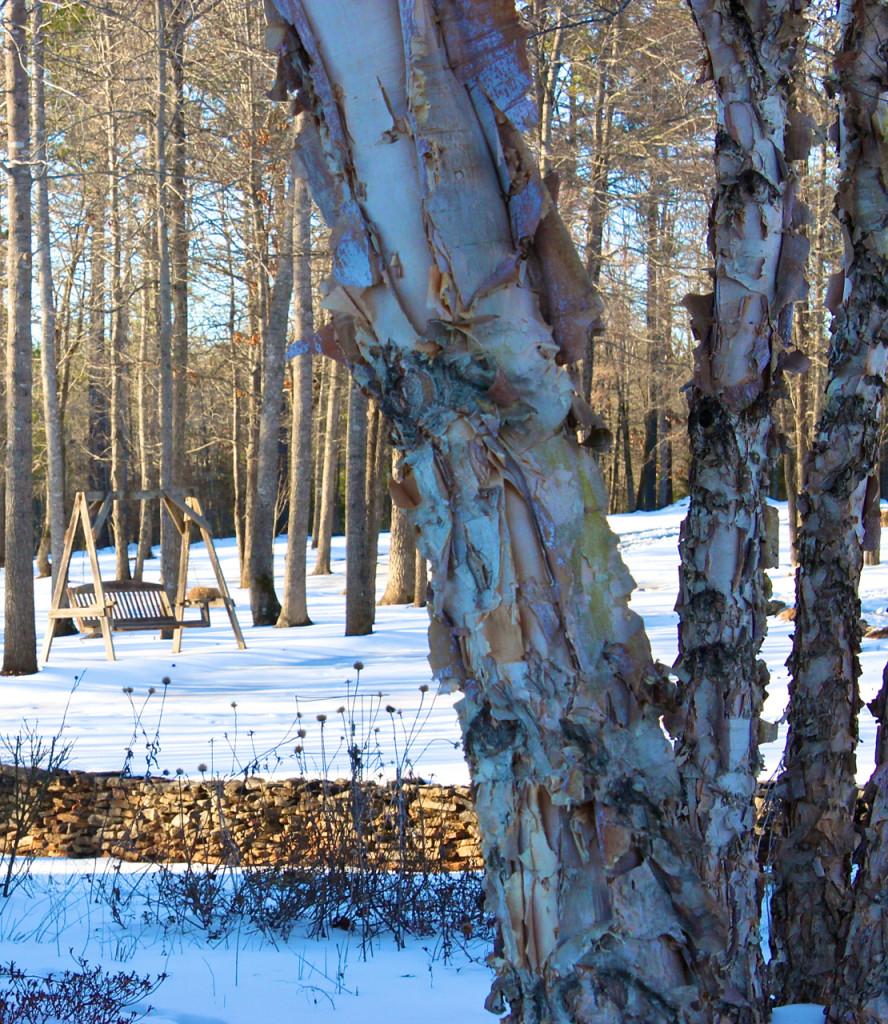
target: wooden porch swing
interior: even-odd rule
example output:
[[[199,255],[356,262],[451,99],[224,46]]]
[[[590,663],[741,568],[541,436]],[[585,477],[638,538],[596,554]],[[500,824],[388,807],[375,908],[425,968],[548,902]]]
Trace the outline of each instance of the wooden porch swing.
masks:
[[[59,619],[73,618],[85,636],[103,637],[108,660],[115,660],[112,632],[172,630],[174,655],[180,652],[183,631],[187,628],[209,627],[209,607],[225,607],[239,648],[246,647],[214,546],[210,528],[196,497],[166,490],[147,491],[77,492],[50,608],[48,626],[41,654],[41,662],[47,662]],[[175,603],[172,607],[163,584],[131,580],[101,580],[95,539],[107,519],[115,500],[149,501],[157,499],[172,521],[182,538]],[[186,593],[192,525],[196,526],[206,547],[216,579],[216,588],[194,587]],[[82,533],[92,572],[92,582],[72,587],[68,585],[68,574],[79,527]],[[185,617],[188,608],[199,609],[199,618]],[[70,607],[62,607],[62,600],[67,592]]]

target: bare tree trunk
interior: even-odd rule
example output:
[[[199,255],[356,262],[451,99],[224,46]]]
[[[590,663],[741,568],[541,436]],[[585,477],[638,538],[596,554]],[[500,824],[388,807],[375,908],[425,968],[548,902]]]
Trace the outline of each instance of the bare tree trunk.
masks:
[[[273,545],[279,477],[279,440],[286,343],[294,272],[293,245],[293,173],[288,175],[280,218],[276,276],[268,305],[267,317],[263,327],[262,393],[259,420],[256,501],[249,527],[252,532],[249,569],[250,598],[254,625],[275,625],[282,610],[274,589]]]
[[[123,291],[123,247],[121,233],[118,125],[115,112],[114,71],[111,65],[112,42],[106,13],[102,20],[101,44],[105,73],[105,122],[111,242],[110,281],[111,309],[109,429],[111,464],[111,490],[125,491],[127,483],[126,450],[124,431],[124,378],[123,361],[128,325],[128,311]],[[116,579],[123,580],[130,579],[126,506],[124,502],[115,500],[112,515],[112,528],[116,559]]]
[[[32,11],[34,158],[35,167],[36,235],[41,317],[41,365],[43,380],[43,406],[47,451],[47,517],[49,532],[53,589],[62,557],[66,525],[64,500],[65,492],[63,426],[60,408],[56,335],[55,299],[53,285],[46,147],[44,9],[43,0],[35,0]],[[57,634],[61,625],[69,626],[68,620],[61,620],[56,627]]]
[[[288,538],[282,606],[276,625],[282,627],[310,625],[306,593],[306,544],[308,533],[312,474],[311,448],[312,408],[312,355],[306,352],[291,359],[291,393],[292,407],[290,448]],[[294,330],[297,339],[307,339],[313,334],[311,241],[310,236],[311,199],[307,183],[301,175],[294,179],[293,209],[294,213]]]
[[[31,176],[29,126],[28,15],[25,0],[8,0],[3,10],[3,27],[5,32],[8,212],[7,271],[8,279],[6,387],[7,417],[6,484],[5,522],[6,528],[5,623],[2,675],[23,675],[37,672],[33,577],[32,405],[31,280]]]
[[[358,384],[353,381],[350,386],[348,410],[348,432],[346,470],[346,609],[345,636],[364,635],[372,633],[375,590],[368,578],[369,518],[366,496],[367,485],[366,472],[366,457],[368,442],[368,400],[362,393]]]
[[[386,589],[379,603],[385,605],[405,604],[413,601],[415,590],[416,562],[416,548],[415,531],[407,515],[406,511],[393,503],[388,570],[388,577]],[[393,478],[397,480],[400,458],[396,453],[393,458]]]
[[[565,1024],[712,1020],[710,957],[726,938],[726,924],[687,865],[689,835],[679,822],[680,782],[674,757],[660,727],[662,686],[637,617],[626,606],[631,584],[604,519],[606,499],[592,454],[577,443],[574,414],[581,410],[566,369],[601,310],[516,128],[531,126],[514,12],[500,3],[375,0],[279,0],[282,13],[266,35],[280,53],[280,84],[297,90],[319,119],[306,162],[319,208],[333,223],[333,271],[326,302],[353,315],[357,337],[338,352],[389,417],[406,463],[401,490],[435,574],[430,595],[430,662],[442,685],[463,691],[458,705],[486,862],[488,904],[500,921],[502,941],[491,960],[498,974],[487,1006],[515,1022]],[[537,294],[496,270],[532,249],[549,278],[552,328],[541,318]]]
[[[312,463],[315,468],[313,485],[312,538],[311,548],[316,550],[318,546],[321,520],[325,433],[324,426],[326,422],[329,391],[334,371],[333,360],[324,359],[320,361],[319,374],[318,401],[314,418],[313,453]]]
[[[106,179],[99,174],[99,194],[92,209],[89,256],[90,266],[87,355],[88,375],[88,424],[87,447],[89,455],[89,486],[91,490],[106,491],[110,488],[110,466],[109,461],[110,433],[108,399],[108,366],[105,331],[105,306],[106,300],[105,279],[106,261],[105,242],[106,198],[103,189]],[[103,529],[98,542],[102,546],[108,533]]]
[[[714,263],[715,293],[685,298],[697,345],[693,385],[689,390],[690,508],[681,532],[679,659],[675,665],[683,700],[677,747],[690,823],[700,840],[695,863],[720,903],[730,907],[731,939],[720,953],[717,1001],[718,1020],[764,1021],[769,1011],[760,949],[758,871],[755,849],[753,796],[760,767],[759,724],[768,670],[758,656],[765,631],[765,577],[769,510],[766,503],[773,460],[772,388],[789,335],[793,302],[805,294],[804,267],[808,246],[802,231],[806,213],[794,196],[795,179],[785,163],[802,155],[791,150],[787,121],[791,73],[803,21],[804,0],[780,0],[741,8],[715,0],[689,0],[715,80],[719,128],[716,138],[716,180],[708,240]]]
[[[647,404],[644,410],[644,431],[642,459],[636,503],[636,507],[644,511],[653,511],[657,504],[657,462],[658,430],[660,418],[661,387],[659,377],[663,356],[663,346],[660,319],[660,254],[659,250],[660,232],[659,197],[655,193],[655,185],[652,180],[649,186],[650,194],[645,203],[646,271],[646,286],[645,303],[648,355]]]
[[[158,86],[155,131],[156,181],[157,186],[158,304],[160,467],[160,488],[169,491],[175,486],[174,471],[175,443],[173,433],[174,390],[172,356],[172,303],[171,266],[168,223],[168,209],[169,201],[166,169],[167,105],[167,0],[155,0]],[[161,572],[164,585],[171,599],[175,596],[178,567],[178,532],[168,514],[161,511]]]
[[[888,337],[884,314],[888,266],[884,212],[888,205],[884,149],[888,136],[880,90],[888,80],[884,40],[888,31],[888,11],[883,4],[869,0],[840,4],[843,33],[838,64],[841,90],[841,177],[836,205],[846,238],[844,267],[831,282],[829,304],[834,316],[828,382],[823,411],[805,466],[806,492],[800,499],[801,534],[794,644],[791,659],[789,726],[784,768],[778,783],[789,831],[777,851],[772,933],[773,962],[780,997],[791,1002],[821,1002],[827,997],[841,952],[843,926],[848,914],[852,857],[857,841],[854,822],[860,632],[859,581],[863,548],[873,542],[873,520],[879,517],[874,471],[878,455],[880,414]]]
[[[834,980],[827,1020],[832,1024],[882,1024],[888,1017],[888,1009],[885,985],[885,965],[888,960],[888,911],[884,896],[888,882],[888,667],[885,668],[881,693],[867,706],[878,721],[876,748],[876,768],[865,790],[864,803],[870,809],[864,832],[864,858],[854,882],[850,912],[843,929],[843,956]],[[884,32],[884,17],[873,22]]]
[[[171,0],[167,25],[168,57],[172,74],[172,107],[169,119],[170,154],[169,207],[170,286],[172,309],[171,342],[171,362],[173,377],[172,431],[174,448],[172,474],[175,488],[186,486],[188,358],[188,276],[189,246],[187,210],[184,47],[185,43],[185,0]]]
[[[322,482],[316,565],[312,575],[329,575],[331,571],[331,542],[336,492],[337,439],[341,407],[343,384],[338,366],[331,366],[326,417],[326,426],[323,450],[322,471]]]
[[[427,605],[428,583],[428,563],[426,558],[422,554],[417,546],[414,570],[414,589],[413,603],[414,607],[424,607]]]
[[[143,490],[151,489],[153,481],[151,450],[156,431],[155,411],[158,403],[151,401],[151,387],[149,381],[149,324],[152,320],[152,314],[156,309],[153,281],[154,275],[150,271],[145,275],[150,281],[143,280],[142,305],[142,317],[136,385],[137,420],[140,484]],[[146,559],[150,558],[153,539],[153,511],[149,502],[140,502],[139,513],[139,530],[134,578],[141,580]],[[155,245],[149,240],[143,257],[150,266],[154,261]]]

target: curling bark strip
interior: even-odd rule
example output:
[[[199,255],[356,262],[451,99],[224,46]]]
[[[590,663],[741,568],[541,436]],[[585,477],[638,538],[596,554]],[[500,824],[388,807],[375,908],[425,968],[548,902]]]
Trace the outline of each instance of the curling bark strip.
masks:
[[[459,712],[484,847],[490,903],[502,926],[502,944],[492,958],[498,975],[487,1006],[514,1022],[708,1021],[713,1018],[712,957],[725,942],[727,924],[690,867],[689,836],[679,820],[681,788],[675,760],[659,726],[670,686],[653,662],[640,621],[626,606],[632,584],[605,520],[606,496],[591,452],[577,442],[578,427],[593,420],[561,365],[600,316],[600,308],[519,133],[530,124],[527,69],[513,5],[505,0],[268,0],[268,42],[280,55],[275,94],[310,112],[314,131],[304,134],[299,156],[333,235],[333,277],[327,284],[325,305],[355,323],[354,343],[338,347],[354,375],[390,418],[405,462],[392,496],[411,516],[435,577],[429,591],[431,667],[443,687],[461,690]]]
[[[795,179],[789,160],[804,153],[804,130],[787,129],[791,95],[790,80],[803,21],[804,0],[740,3],[727,0],[688,0],[705,48],[717,99],[716,174],[709,228],[714,292],[685,298],[696,340],[694,377],[687,390],[691,455],[689,512],[681,530],[680,614],[678,673],[682,709],[674,724],[689,824],[698,838],[695,865],[720,902],[730,907],[731,939],[719,955],[721,1020],[766,1020],[769,1006],[762,985],[753,796],[760,765],[758,730],[768,672],[758,656],[765,631],[765,569],[772,563],[767,543],[770,513],[765,501],[775,445],[772,405],[784,362],[793,302],[806,294],[804,267],[808,244],[803,232],[806,210],[795,198]]]
[[[807,493],[800,497],[801,527],[794,646],[788,664],[791,670],[788,742],[779,788],[789,831],[777,852],[772,941],[779,995],[788,1001],[826,1002],[840,958],[848,918],[852,857],[857,841],[854,823],[860,633],[859,581],[870,516],[878,516],[878,490],[872,477],[878,456],[880,414],[888,341],[888,226],[888,67],[883,41],[888,37],[888,12],[884,4],[867,0],[848,0],[839,5],[843,33],[836,65],[841,100],[839,131],[841,172],[835,205],[845,242],[843,267],[830,283],[827,301],[834,315],[829,356],[829,377],[822,417],[805,463]],[[859,988],[859,1016],[839,1016],[836,1020],[875,1021]],[[855,1003],[853,990],[846,992],[843,1014]]]

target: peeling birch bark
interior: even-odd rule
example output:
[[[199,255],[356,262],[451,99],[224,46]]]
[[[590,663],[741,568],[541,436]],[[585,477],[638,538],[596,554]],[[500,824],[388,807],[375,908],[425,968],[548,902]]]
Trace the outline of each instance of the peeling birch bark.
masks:
[[[392,484],[394,502],[410,511],[421,553],[431,561],[429,659],[442,688],[462,691],[458,707],[483,839],[490,905],[501,924],[501,944],[491,960],[498,974],[487,1007],[515,1024],[714,1020],[711,964],[726,940],[726,924],[690,865],[689,835],[678,818],[682,790],[674,757],[658,723],[669,698],[669,683],[653,663],[640,621],[626,606],[632,585],[605,520],[607,498],[590,450],[577,444],[577,429],[588,413],[562,365],[574,361],[601,309],[519,133],[532,125],[523,42],[510,0],[268,0],[268,42],[280,55],[275,94],[314,114],[315,134],[300,148],[317,204],[332,228],[332,273],[324,305],[353,319],[354,339],[318,331],[316,349],[339,357],[389,418],[403,459],[402,479]]]
[[[772,409],[776,382],[782,370],[793,302],[805,296],[804,266],[809,246],[803,232],[806,210],[796,199],[787,127],[791,74],[803,25],[804,0],[736,4],[725,0],[688,0],[704,44],[717,98],[716,175],[709,238],[715,292],[685,297],[696,341],[694,379],[687,389],[691,454],[690,507],[680,535],[679,656],[675,669],[680,679],[681,712],[674,725],[689,823],[699,840],[694,864],[719,900],[730,908],[731,941],[719,955],[719,1020],[757,1021],[769,1016],[760,946],[753,796],[760,767],[759,724],[768,672],[758,657],[766,629],[764,571],[768,567],[766,495],[775,443]]]
[[[830,1024],[881,1024],[888,1019],[888,988],[885,974],[888,963],[888,906],[884,895],[888,892],[888,669],[886,668],[880,693],[868,706],[879,722],[876,746],[876,769],[867,786],[865,795],[870,811],[864,834],[864,860],[854,883],[853,906],[844,935],[844,955],[835,978],[832,1003],[826,1017]],[[871,24],[885,30],[884,18],[874,18]]]
[[[785,808],[789,832],[777,851],[772,941],[780,997],[788,1001],[827,1001],[847,928],[852,857],[857,841],[854,822],[860,633],[859,579],[873,510],[874,483],[888,338],[885,283],[888,278],[888,188],[888,67],[883,42],[888,32],[888,8],[873,0],[845,0],[840,5],[843,34],[836,66],[841,88],[840,154],[841,176],[835,205],[845,240],[844,266],[831,283],[829,304],[833,315],[827,394],[814,441],[805,461],[807,492],[800,497],[801,525],[794,646],[791,658],[789,733],[779,793]],[[861,995],[859,1016],[835,1016],[835,1020],[870,1021]],[[856,996],[846,991],[841,1013],[849,1013]]]

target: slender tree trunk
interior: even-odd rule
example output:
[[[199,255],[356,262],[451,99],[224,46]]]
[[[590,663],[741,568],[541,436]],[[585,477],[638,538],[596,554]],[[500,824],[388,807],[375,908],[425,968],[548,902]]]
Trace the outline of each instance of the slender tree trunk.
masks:
[[[251,604],[254,625],[274,625],[282,609],[274,589],[273,545],[279,477],[279,444],[281,408],[289,311],[293,290],[294,261],[293,254],[293,176],[289,174],[280,219],[276,275],[263,328],[262,392],[259,425],[256,502],[250,527],[252,531],[249,573]]]
[[[171,338],[171,363],[173,378],[172,432],[174,445],[172,475],[175,488],[186,486],[188,407],[188,279],[189,239],[187,219],[188,193],[186,177],[185,76],[184,56],[185,36],[185,0],[171,0],[167,25],[167,44],[172,83],[172,107],[169,118],[170,168],[168,197],[169,225],[170,281],[172,311]]]
[[[105,244],[106,198],[99,185],[99,194],[91,211],[92,223],[90,235],[90,295],[88,317],[88,426],[87,447],[89,455],[89,486],[91,490],[106,491],[110,488],[110,465],[109,461],[110,435],[108,400],[109,373],[106,347],[105,316],[106,291],[105,286],[106,255]],[[98,544],[103,544],[108,532],[103,530]],[[99,175],[99,180],[104,184],[104,175]]]
[[[315,468],[313,486],[312,526],[311,530],[312,538],[311,549],[316,550],[318,546],[321,519],[325,430],[329,394],[334,368],[333,360],[323,359],[320,363],[318,398],[314,419],[315,427],[313,437],[313,453],[312,464]]]
[[[62,558],[66,525],[63,427],[59,400],[58,357],[56,342],[56,316],[53,282],[47,171],[45,96],[44,72],[45,48],[43,12],[44,0],[35,0],[32,11],[34,154],[35,169],[36,239],[38,254],[38,276],[41,316],[41,365],[43,380],[43,406],[47,451],[47,518],[49,530],[53,588]],[[67,625],[69,620],[61,620],[56,626],[63,625]]]
[[[660,321],[660,269],[659,236],[660,230],[659,197],[654,194],[654,183],[650,182],[650,196],[645,203],[646,253],[646,318],[648,357],[647,401],[644,413],[644,437],[636,507],[644,511],[655,510],[657,502],[657,460],[658,430],[660,418],[660,375],[663,352]]]
[[[346,459],[346,601],[345,636],[364,635],[372,633],[375,590],[368,579],[369,517],[366,496],[367,485],[366,472],[366,457],[368,442],[368,401],[356,382],[352,382],[349,389],[347,454]]]
[[[281,77],[316,113],[318,129],[306,160],[318,205],[334,224],[328,303],[353,310],[356,337],[339,352],[391,421],[406,463],[400,498],[408,506],[434,573],[430,597],[430,663],[443,686],[463,691],[458,705],[485,856],[488,903],[500,922],[501,942],[490,960],[498,975],[487,1008],[522,1024],[711,1021],[709,957],[725,938],[725,925],[687,864],[689,835],[679,822],[680,781],[672,751],[661,730],[658,676],[638,619],[626,607],[631,584],[603,517],[606,499],[592,454],[578,444],[570,409],[578,409],[567,365],[583,332],[601,311],[556,215],[521,217],[519,210],[547,208],[547,193],[515,128],[531,127],[514,12],[500,3],[375,0],[279,0],[298,32],[280,16],[267,32],[281,59]],[[533,245],[552,284],[554,332],[542,319],[536,294],[510,277],[488,290],[485,282],[526,244]],[[495,163],[508,145],[510,162]]]
[[[852,857],[857,841],[854,822],[860,632],[859,580],[863,547],[873,541],[873,519],[879,516],[873,471],[878,457],[880,414],[888,337],[885,320],[888,238],[885,227],[888,126],[883,110],[888,71],[883,41],[888,33],[888,11],[883,3],[848,1],[839,5],[843,34],[837,65],[841,90],[841,173],[836,206],[846,239],[844,266],[829,288],[834,318],[825,404],[805,466],[806,492],[800,499],[801,534],[794,644],[790,663],[789,731],[783,771],[778,782],[789,829],[776,854],[776,891],[772,901],[772,945],[778,994],[784,1000],[822,1002],[827,995],[840,958],[843,928],[848,915]],[[846,991],[843,1006],[856,998]]]
[[[28,16],[25,0],[8,0],[3,10],[3,27],[5,31],[8,212],[7,271],[8,275],[6,389],[7,417],[6,486],[5,522],[6,526],[5,624],[2,675],[23,675],[37,672],[33,576],[33,541],[31,277],[32,270],[30,193],[31,177],[29,127]]]
[[[105,116],[109,188],[108,189],[111,241],[110,280],[111,311],[109,425],[111,466],[111,490],[124,491],[127,485],[126,447],[124,429],[124,374],[123,363],[128,325],[128,313],[123,291],[123,246],[121,234],[120,185],[118,159],[119,145],[111,62],[112,42],[106,14],[102,21],[102,51],[106,70],[105,97],[107,108]],[[112,515],[112,528],[116,557],[116,578],[123,581],[130,578],[126,503],[115,500]]]
[[[758,656],[765,631],[765,575],[769,510],[766,503],[773,461],[772,387],[789,334],[793,301],[805,295],[804,269],[808,241],[803,237],[804,209],[794,199],[795,178],[785,162],[801,155],[791,151],[786,134],[790,79],[803,18],[804,0],[785,0],[742,7],[715,0],[689,0],[714,77],[718,111],[715,194],[710,215],[709,244],[714,263],[715,293],[685,298],[697,342],[694,381],[689,391],[690,509],[680,534],[679,657],[676,666],[682,696],[677,748],[690,824],[700,839],[695,864],[720,902],[730,908],[731,940],[718,956],[718,1020],[765,1021],[769,1012],[760,947],[758,877],[754,830],[754,792],[760,768],[759,725],[768,670]]]
[[[293,356],[290,363],[292,407],[289,476],[288,538],[282,606],[276,625],[282,627],[310,625],[306,593],[306,545],[308,533],[311,492],[312,362],[311,353]],[[294,222],[293,248],[294,252],[294,330],[297,339],[308,339],[314,329],[312,306],[312,276],[310,226],[311,202],[308,186],[303,176],[296,176],[294,180],[293,210]]]
[[[139,355],[136,379],[136,394],[140,487],[144,490],[151,489],[153,482],[153,461],[151,457],[152,442],[156,434],[156,401],[152,401],[152,391],[149,380],[149,324],[153,322],[153,313],[156,309],[153,271],[149,271],[143,278],[142,303],[142,319],[139,346]],[[134,578],[141,581],[145,560],[150,558],[153,539],[153,511],[149,502],[140,502],[139,513],[139,530]],[[149,239],[144,256],[149,266],[154,263],[153,254],[157,247]]]
[[[175,443],[173,433],[173,417],[174,395],[172,353],[172,309],[171,264],[168,223],[169,200],[166,168],[168,45],[166,24],[168,0],[156,0],[156,31],[158,84],[155,131],[156,178],[157,194],[158,294],[159,404],[160,450],[160,488],[169,491],[175,486],[174,471]],[[161,568],[162,580],[170,598],[174,598],[178,571],[178,532],[168,514],[161,510]]]
[[[329,575],[331,571],[331,543],[336,495],[337,439],[341,406],[343,385],[338,366],[331,366],[328,396],[322,466],[322,482],[316,565],[312,575]]]

